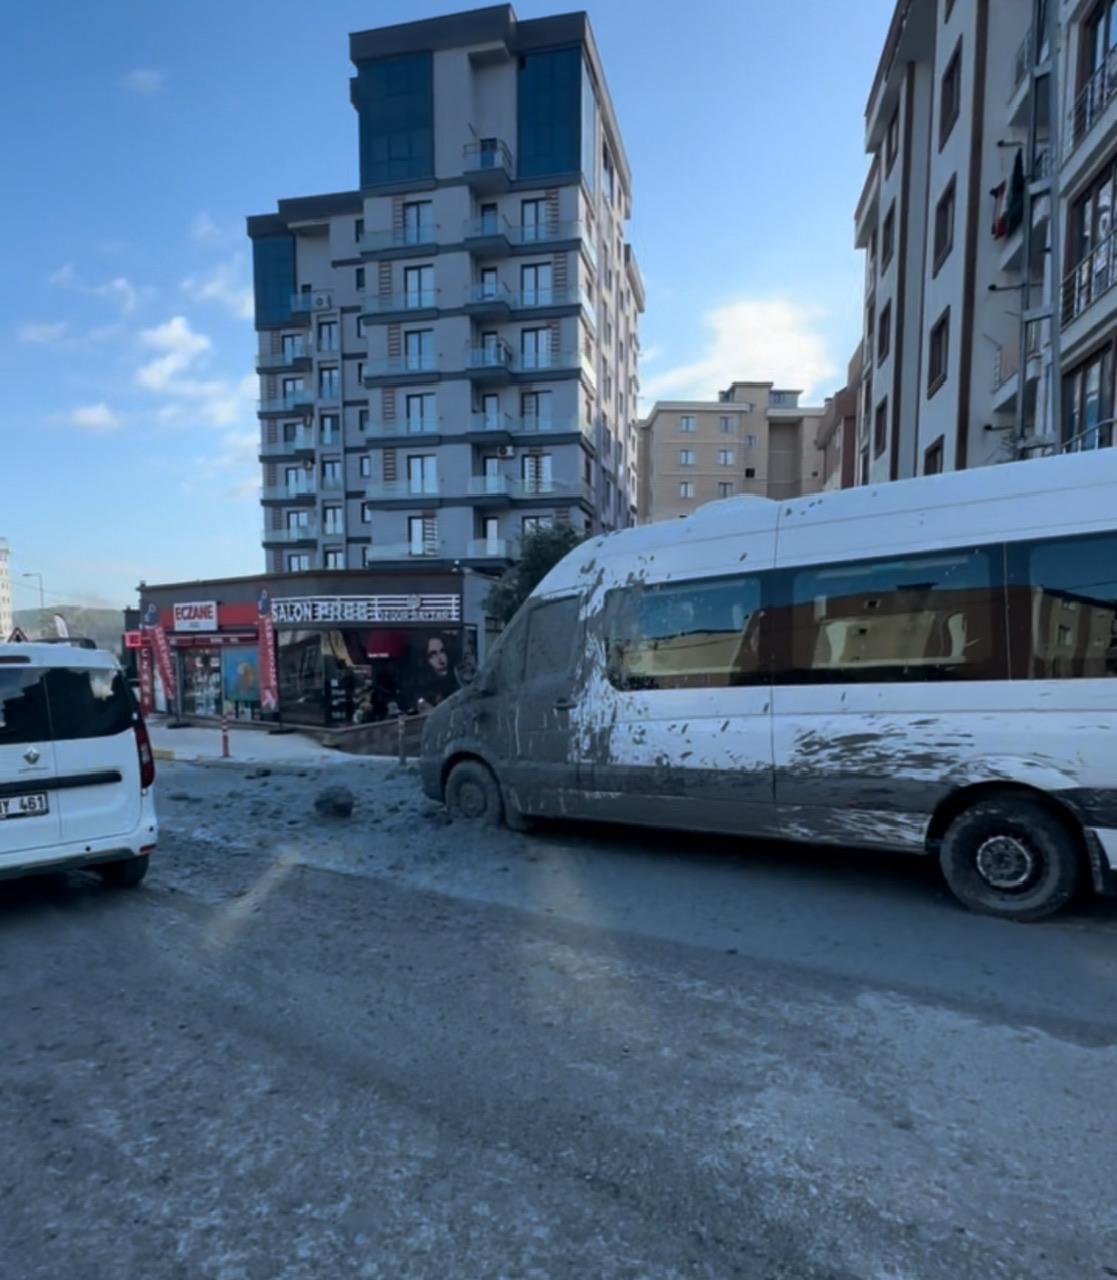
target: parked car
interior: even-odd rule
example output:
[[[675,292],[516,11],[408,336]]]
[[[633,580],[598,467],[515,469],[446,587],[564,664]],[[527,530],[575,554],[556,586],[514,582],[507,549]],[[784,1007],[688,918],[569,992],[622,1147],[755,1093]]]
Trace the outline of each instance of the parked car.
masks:
[[[0,645],[0,876],[76,867],[93,868],[109,885],[131,887],[142,882],[158,837],[153,793],[154,757],[145,724],[115,658],[107,652],[74,646],[32,643]]]
[[[1079,885],[1117,890],[1117,450],[1105,449],[781,501],[744,497],[708,504],[689,517],[626,530],[582,543],[545,578],[500,638],[476,682],[430,714],[424,732],[422,773],[425,790],[458,814],[491,821],[560,816],[936,855],[953,894],[972,909],[1017,920],[1035,920],[1066,905]]]

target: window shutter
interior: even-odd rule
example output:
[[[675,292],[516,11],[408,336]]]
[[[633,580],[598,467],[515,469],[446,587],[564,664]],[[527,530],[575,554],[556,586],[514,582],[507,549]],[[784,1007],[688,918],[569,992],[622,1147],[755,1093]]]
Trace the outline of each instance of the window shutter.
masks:
[[[382,452],[382,477],[385,482],[391,482],[398,479],[398,464],[397,451],[394,449],[384,449]]]
[[[402,354],[402,332],[400,324],[389,324],[387,334],[387,353],[389,358],[399,358]]]

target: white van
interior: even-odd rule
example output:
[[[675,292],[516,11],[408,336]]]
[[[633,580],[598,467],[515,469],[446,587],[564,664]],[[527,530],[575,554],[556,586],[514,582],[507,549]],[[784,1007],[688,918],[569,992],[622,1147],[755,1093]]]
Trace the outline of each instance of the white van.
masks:
[[[1036,919],[1062,907],[1080,884],[1117,889],[1117,448],[779,501],[742,497],[711,503],[690,516],[595,538],[576,549],[548,575],[500,638],[476,682],[429,715],[421,765],[425,790],[458,813],[492,821],[561,816],[924,853],[939,857],[949,886],[968,907],[1015,919]]]
[[[115,659],[108,653],[64,644],[0,644],[0,876],[77,867],[93,868],[111,885],[130,887],[142,881],[158,835],[153,796],[154,758],[145,725]]]

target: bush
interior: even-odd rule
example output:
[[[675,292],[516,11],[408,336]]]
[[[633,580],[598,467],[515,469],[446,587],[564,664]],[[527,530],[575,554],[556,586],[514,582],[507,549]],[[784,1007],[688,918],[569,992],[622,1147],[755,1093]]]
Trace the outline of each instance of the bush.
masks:
[[[506,571],[490,590],[485,601],[485,611],[504,626],[508,623],[521,605],[552,568],[583,540],[583,535],[567,524],[538,529],[523,536],[520,559]]]

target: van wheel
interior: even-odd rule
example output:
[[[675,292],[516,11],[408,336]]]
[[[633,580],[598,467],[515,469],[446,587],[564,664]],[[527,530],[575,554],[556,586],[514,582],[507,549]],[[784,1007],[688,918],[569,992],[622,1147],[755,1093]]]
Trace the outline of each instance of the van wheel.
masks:
[[[1081,854],[1071,829],[1044,805],[1030,798],[1006,797],[978,802],[954,819],[941,843],[940,863],[949,887],[961,902],[974,911],[1023,922],[1041,919],[1060,910],[1073,897],[1081,877]]]
[[[454,766],[447,781],[445,789],[445,803],[453,819],[474,821],[486,826],[499,827],[503,817],[503,806],[499,786],[491,771],[481,762],[474,760],[465,760]]]
[[[146,876],[149,864],[149,854],[145,854],[135,857],[98,866],[94,868],[107,886],[115,888],[132,888],[138,886]]]

